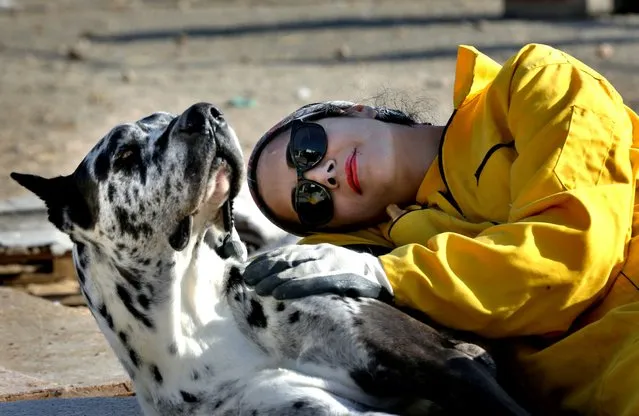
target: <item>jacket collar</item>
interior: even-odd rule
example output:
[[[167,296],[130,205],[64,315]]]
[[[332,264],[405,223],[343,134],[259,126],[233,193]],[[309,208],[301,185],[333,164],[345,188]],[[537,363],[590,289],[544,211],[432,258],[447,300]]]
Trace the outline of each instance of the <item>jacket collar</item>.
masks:
[[[462,104],[472,98],[486,87],[495,77],[501,69],[501,65],[471,46],[464,45],[460,45],[458,49],[456,65],[453,101],[455,109],[459,108]]]

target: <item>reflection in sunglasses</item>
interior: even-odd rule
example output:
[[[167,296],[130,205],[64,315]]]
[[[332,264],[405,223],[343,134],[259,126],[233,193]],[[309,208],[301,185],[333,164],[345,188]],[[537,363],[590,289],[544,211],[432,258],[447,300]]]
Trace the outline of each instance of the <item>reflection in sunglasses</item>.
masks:
[[[317,191],[309,194],[305,193],[299,195],[299,202],[304,203],[308,203],[314,205],[315,205],[322,202],[326,199],[324,193],[322,192]]]

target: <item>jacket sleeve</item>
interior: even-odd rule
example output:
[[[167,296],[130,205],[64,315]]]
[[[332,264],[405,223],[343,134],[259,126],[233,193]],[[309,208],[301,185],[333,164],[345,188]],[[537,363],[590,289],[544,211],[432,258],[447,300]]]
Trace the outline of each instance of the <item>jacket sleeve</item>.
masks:
[[[487,97],[501,115],[505,131],[511,135],[518,155],[510,170],[510,207],[508,223],[483,225],[482,231],[473,236],[440,231],[450,219],[434,209],[411,211],[397,219],[390,229],[390,235],[398,247],[388,254],[379,257],[393,287],[397,303],[421,310],[440,323],[454,328],[473,331],[488,337],[499,337],[554,333],[567,330],[575,318],[604,292],[609,276],[623,262],[625,245],[629,237],[634,197],[634,174],[631,162],[632,124],[619,95],[602,77],[586,66],[554,49],[542,50],[544,58],[539,58],[540,49],[525,48],[505,64]]]

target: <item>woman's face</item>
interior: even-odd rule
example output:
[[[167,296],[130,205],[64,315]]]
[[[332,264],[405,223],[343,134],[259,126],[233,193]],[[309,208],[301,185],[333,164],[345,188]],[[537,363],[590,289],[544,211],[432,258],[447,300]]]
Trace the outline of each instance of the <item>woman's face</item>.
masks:
[[[385,209],[388,204],[397,203],[405,197],[406,191],[397,179],[398,165],[401,161],[397,153],[397,144],[393,134],[394,124],[387,123],[374,119],[372,114],[361,112],[352,116],[322,119],[312,122],[322,126],[327,134],[327,151],[325,157],[314,167],[303,174],[304,178],[317,182],[328,189],[332,198],[334,209],[333,219],[325,226],[330,228],[348,225],[371,223],[385,219]],[[278,216],[286,221],[299,223],[298,217],[293,208],[291,194],[297,183],[296,170],[288,165],[286,155],[291,133],[290,128],[276,137],[265,147],[258,161],[256,173],[258,186],[258,191],[270,209]]]

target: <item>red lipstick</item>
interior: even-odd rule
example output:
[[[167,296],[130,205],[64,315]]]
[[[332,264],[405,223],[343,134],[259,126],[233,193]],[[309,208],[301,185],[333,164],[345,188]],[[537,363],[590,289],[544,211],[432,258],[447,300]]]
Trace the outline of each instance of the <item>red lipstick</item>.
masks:
[[[345,170],[347,182],[351,189],[358,194],[363,194],[361,189],[357,172],[357,164],[356,149],[354,149],[352,154],[346,159],[345,166]]]

